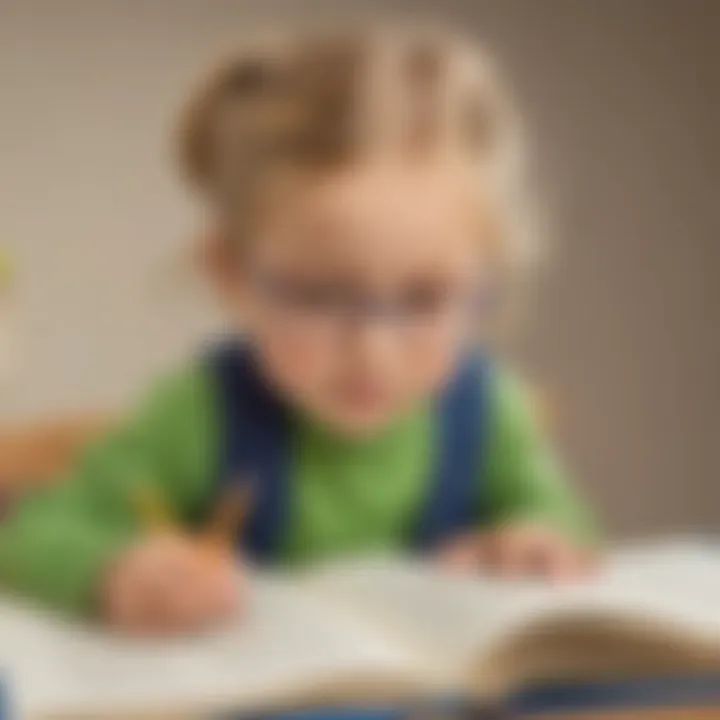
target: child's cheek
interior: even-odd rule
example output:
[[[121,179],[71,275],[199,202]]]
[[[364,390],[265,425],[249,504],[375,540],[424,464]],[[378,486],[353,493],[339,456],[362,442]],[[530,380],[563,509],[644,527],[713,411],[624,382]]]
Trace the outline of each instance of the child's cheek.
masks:
[[[313,394],[317,391],[332,373],[332,366],[329,355],[308,338],[300,333],[289,332],[275,332],[271,329],[266,329],[255,336],[266,369],[274,381],[284,390],[297,398]]]
[[[459,351],[455,345],[438,342],[426,347],[422,353],[416,353],[408,365],[405,377],[412,380],[412,385],[406,389],[407,394],[417,398],[431,395],[438,388],[451,376],[459,355]]]

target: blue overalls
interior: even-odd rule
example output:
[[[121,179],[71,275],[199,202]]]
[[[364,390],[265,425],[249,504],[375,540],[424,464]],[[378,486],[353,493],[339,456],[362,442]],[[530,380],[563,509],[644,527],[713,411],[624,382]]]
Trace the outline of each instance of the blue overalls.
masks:
[[[253,350],[247,343],[231,342],[216,346],[208,355],[207,362],[215,381],[221,416],[221,441],[217,480],[219,495],[233,482],[252,482],[252,511],[238,544],[257,562],[272,562],[280,551],[283,533],[288,515],[288,484],[290,476],[289,415],[282,401],[262,378]],[[420,551],[432,549],[444,540],[476,525],[481,512],[478,484],[482,471],[487,420],[489,366],[487,360],[474,356],[462,363],[435,403],[439,426],[438,458],[423,507],[413,527],[408,529],[408,546]]]

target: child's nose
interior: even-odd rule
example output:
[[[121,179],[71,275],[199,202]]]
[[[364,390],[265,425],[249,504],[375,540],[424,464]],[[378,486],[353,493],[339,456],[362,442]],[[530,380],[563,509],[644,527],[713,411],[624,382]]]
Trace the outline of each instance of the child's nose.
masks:
[[[355,339],[355,350],[362,358],[376,362],[384,360],[391,356],[395,351],[397,342],[397,327],[392,318],[385,314],[375,313],[367,313],[355,318],[353,322],[353,335]]]

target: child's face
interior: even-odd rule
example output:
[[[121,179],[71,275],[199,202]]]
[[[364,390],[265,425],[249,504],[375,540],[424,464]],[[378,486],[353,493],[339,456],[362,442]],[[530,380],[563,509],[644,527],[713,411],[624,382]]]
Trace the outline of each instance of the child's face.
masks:
[[[447,376],[472,329],[472,309],[481,267],[477,227],[472,221],[461,175],[446,168],[411,165],[404,167],[367,167],[310,180],[286,194],[259,231],[245,258],[242,287],[244,299],[234,312],[256,342],[269,378],[297,404],[343,433],[368,436],[417,401],[430,395]]]

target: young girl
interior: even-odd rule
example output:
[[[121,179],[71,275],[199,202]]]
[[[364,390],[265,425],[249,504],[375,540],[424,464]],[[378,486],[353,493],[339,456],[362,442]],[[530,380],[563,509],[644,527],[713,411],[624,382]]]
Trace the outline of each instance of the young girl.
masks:
[[[452,39],[411,32],[388,34],[360,32],[354,36],[300,37],[254,53],[242,53],[212,77],[192,102],[182,140],[184,168],[205,199],[215,231],[203,258],[226,311],[232,337],[162,383],[121,430],[88,452],[82,464],[52,488],[20,504],[0,528],[0,576],[6,586],[64,608],[95,613],[124,629],[153,631],[191,628],[230,612],[237,604],[236,560],[230,552],[209,557],[191,533],[144,533],[132,500],[136,490],[150,491],[171,509],[175,521],[194,531],[204,528],[229,489],[247,484],[254,498],[249,520],[237,539],[238,549],[261,561],[299,563],[350,553],[418,549],[454,566],[566,577],[584,571],[589,533],[586,515],[566,486],[534,423],[519,384],[476,345],[488,321],[492,288],[514,254],[519,174],[516,121],[495,76],[475,51]]]

